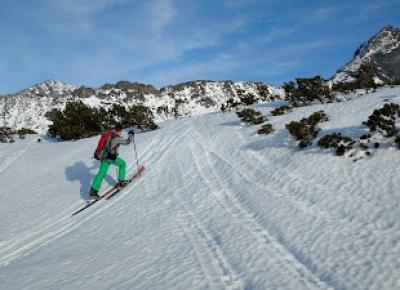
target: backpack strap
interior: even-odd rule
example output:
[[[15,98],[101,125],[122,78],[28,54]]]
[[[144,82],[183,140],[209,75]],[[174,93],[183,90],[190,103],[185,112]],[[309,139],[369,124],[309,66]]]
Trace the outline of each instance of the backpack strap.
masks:
[[[112,140],[119,137],[120,136],[118,136],[113,132],[111,130],[111,134],[112,133],[110,138],[106,141],[109,141],[110,146],[111,146]],[[116,145],[115,146],[108,149],[106,149],[109,153],[115,149],[120,145],[118,144]]]

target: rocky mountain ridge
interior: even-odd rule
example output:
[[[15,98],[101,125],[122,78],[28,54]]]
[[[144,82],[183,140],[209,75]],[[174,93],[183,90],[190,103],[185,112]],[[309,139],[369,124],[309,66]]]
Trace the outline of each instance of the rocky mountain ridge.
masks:
[[[0,96],[0,126],[7,126],[18,129],[24,127],[43,133],[51,123],[48,119],[48,113],[55,108],[63,108],[67,102],[80,100],[91,107],[109,107],[114,103],[128,107],[134,105],[144,105],[151,109],[157,121],[165,120],[217,111],[231,99],[239,101],[243,98],[251,98],[257,103],[278,99],[284,96],[283,90],[261,82],[206,81],[193,81],[162,88],[158,91],[154,86],[134,82],[122,81],[112,84],[106,84],[97,89],[86,87],[75,88],[74,86],[57,81],[49,80],[14,94]]]
[[[377,84],[384,83],[389,83],[400,79],[400,29],[393,26],[387,26],[383,28],[374,36],[369,40],[360,46],[356,51],[352,60],[337,71],[337,72],[332,79],[334,83],[347,82],[353,81],[355,76],[360,68],[362,64],[371,64],[375,77],[375,81]]]

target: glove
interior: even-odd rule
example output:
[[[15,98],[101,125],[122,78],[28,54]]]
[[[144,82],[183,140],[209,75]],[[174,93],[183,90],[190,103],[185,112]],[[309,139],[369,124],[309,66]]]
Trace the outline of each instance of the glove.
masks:
[[[134,136],[135,135],[134,130],[130,130],[129,129],[128,134]]]

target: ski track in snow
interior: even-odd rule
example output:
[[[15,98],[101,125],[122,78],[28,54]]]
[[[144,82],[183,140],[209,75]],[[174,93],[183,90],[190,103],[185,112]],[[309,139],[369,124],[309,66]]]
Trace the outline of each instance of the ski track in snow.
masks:
[[[378,229],[374,224],[363,224],[354,220],[350,220],[349,218],[336,216],[325,209],[319,208],[313,201],[301,196],[301,193],[297,194],[299,187],[294,186],[291,191],[293,194],[289,196],[279,193],[278,188],[281,183],[283,187],[282,180],[287,180],[286,184],[294,183],[298,183],[297,179],[293,178],[291,173],[286,170],[279,167],[274,163],[265,158],[263,158],[255,152],[251,151],[246,152],[246,157],[239,149],[234,153],[240,156],[242,161],[251,158],[252,162],[257,162],[260,167],[264,167],[273,168],[272,173],[267,173],[266,180],[270,180],[268,187],[268,192],[280,198],[282,198],[296,207],[305,212],[308,212],[318,217],[323,217],[324,219],[334,223],[340,223],[341,225],[366,229],[372,234],[378,237],[385,235],[392,235],[394,231],[400,233],[398,229],[389,228],[387,229]],[[224,163],[239,175],[243,180],[261,190],[264,184],[256,181],[257,173],[254,168],[259,168],[249,164],[233,164],[232,161],[228,162],[226,158],[225,158],[215,150],[209,152],[216,158]],[[314,185],[323,192],[327,190],[322,185],[315,183]],[[235,136],[243,142],[246,141],[240,133]],[[245,166],[246,166],[246,173],[236,169]],[[372,203],[362,196],[359,197],[363,199],[364,203]],[[351,176],[348,180],[356,180],[355,176]],[[252,177],[248,176],[252,173]],[[281,177],[285,175],[285,179]]]
[[[174,195],[180,206],[184,209],[184,213],[178,215],[179,221],[185,234],[187,235],[195,251],[204,273],[211,289],[216,289],[214,285],[215,280],[214,275],[218,274],[223,287],[220,289],[240,290],[244,289],[243,281],[239,280],[227,260],[222,249],[218,245],[199,219]],[[211,257],[211,262],[206,262],[208,259],[204,257],[203,251],[207,251],[209,256]],[[210,264],[217,269],[211,272],[208,268]]]
[[[258,246],[260,250],[260,254],[280,262],[275,265],[281,269],[285,269],[285,273],[291,273],[292,277],[301,281],[303,289],[333,289],[313,274],[307,267],[299,261],[281,244],[275,239],[262,227],[258,223],[253,214],[248,213],[248,212],[233,195],[232,190],[218,175],[211,164],[208,157],[210,153],[205,150],[204,145],[200,142],[201,137],[196,139],[199,145],[204,154],[202,155],[206,161],[207,168],[203,170],[201,164],[194,153],[193,148],[191,151],[195,165],[204,182],[210,189],[211,194],[225,212],[229,214],[237,225],[242,227],[254,237],[255,242]],[[222,189],[224,197],[223,201],[215,192],[221,191],[217,185],[218,183]],[[210,183],[210,172],[216,178],[216,184]]]
[[[32,253],[74,230],[74,229],[78,228],[89,220],[94,218],[114,204],[110,202],[101,206],[94,206],[91,208],[84,211],[88,214],[80,213],[79,215],[84,217],[80,219],[71,215],[72,211],[81,205],[81,201],[69,207],[62,213],[62,217],[55,222],[48,223],[44,222],[38,225],[26,235],[14,239],[14,242],[10,242],[6,241],[7,244],[0,249],[0,267],[5,266],[12,262],[14,260],[23,257]],[[157,163],[162,155],[167,153],[179,140],[170,138],[170,141],[166,143],[160,142],[159,147],[160,154],[156,156],[152,156],[149,160],[145,159],[152,149],[148,145],[142,152],[143,161],[150,165],[145,169],[147,170]],[[137,181],[124,193],[127,194],[136,187]],[[131,165],[128,169],[128,171],[133,169],[136,165]],[[117,195],[122,197],[124,192]],[[23,149],[24,153],[27,149]]]
[[[29,149],[29,145],[28,144],[25,148],[14,152],[14,153],[7,157],[0,163],[0,173],[4,171],[20,157]]]

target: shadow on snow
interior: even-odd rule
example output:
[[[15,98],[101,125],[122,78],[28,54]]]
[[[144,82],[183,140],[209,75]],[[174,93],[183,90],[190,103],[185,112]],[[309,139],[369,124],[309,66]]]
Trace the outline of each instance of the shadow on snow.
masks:
[[[96,174],[100,164],[96,161],[93,161],[92,167],[88,167],[83,161],[79,161],[74,164],[65,168],[65,173],[67,180],[72,182],[79,181],[80,183],[80,195],[82,199],[88,199],[89,195],[88,195],[91,184]],[[113,184],[117,181],[109,175],[106,175],[105,179],[103,183]]]

